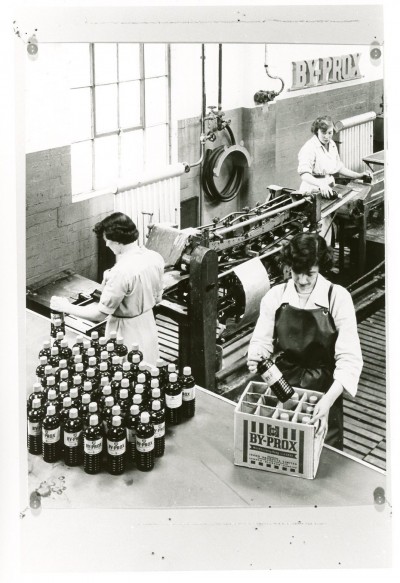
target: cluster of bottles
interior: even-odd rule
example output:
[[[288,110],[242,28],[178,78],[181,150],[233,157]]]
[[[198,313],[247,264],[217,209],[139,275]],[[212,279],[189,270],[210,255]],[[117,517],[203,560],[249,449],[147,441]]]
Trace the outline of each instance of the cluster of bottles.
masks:
[[[109,338],[99,337],[98,332],[92,332],[90,340],[78,335],[73,346],[69,348],[62,317],[53,317],[51,325],[51,339],[45,342],[39,353],[39,364],[36,370],[37,379],[27,401],[28,435],[28,450],[31,454],[42,455],[44,461],[52,463],[61,459],[69,466],[83,465],[84,471],[89,474],[99,473],[104,466],[109,473],[115,475],[123,473],[128,462],[133,462],[140,471],[148,471],[154,468],[155,458],[163,456],[165,448],[165,426],[176,425],[195,415],[195,383],[190,367],[184,367],[180,373],[174,364],[158,360],[155,367],[148,369],[144,362],[138,344],[133,344],[129,352],[122,338],[112,331]]]

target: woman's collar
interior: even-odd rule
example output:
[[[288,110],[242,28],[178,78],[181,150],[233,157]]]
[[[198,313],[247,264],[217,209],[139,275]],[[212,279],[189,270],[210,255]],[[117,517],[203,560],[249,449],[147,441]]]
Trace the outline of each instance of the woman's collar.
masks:
[[[310,294],[308,301],[317,305],[325,308],[329,308],[328,292],[330,286],[330,282],[319,273],[314,288]],[[283,293],[281,303],[291,303],[291,299],[293,303],[297,303],[298,294],[295,287],[293,279],[289,279],[286,288]]]

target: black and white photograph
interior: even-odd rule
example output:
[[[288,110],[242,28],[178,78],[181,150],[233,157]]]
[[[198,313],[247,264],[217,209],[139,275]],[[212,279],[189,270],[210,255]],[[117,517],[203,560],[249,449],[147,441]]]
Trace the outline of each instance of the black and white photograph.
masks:
[[[20,544],[14,550],[14,569],[23,577],[234,576],[286,572],[289,577],[332,570],[335,577],[362,570],[366,581],[374,573],[393,574],[393,532],[395,345],[388,354],[396,300],[388,294],[390,260],[395,262],[395,103],[389,77],[398,74],[385,46],[389,4],[129,5],[17,5],[4,15],[13,137],[4,160],[5,375],[3,402],[4,456],[7,515],[15,528]],[[4,446],[13,434],[14,450]]]

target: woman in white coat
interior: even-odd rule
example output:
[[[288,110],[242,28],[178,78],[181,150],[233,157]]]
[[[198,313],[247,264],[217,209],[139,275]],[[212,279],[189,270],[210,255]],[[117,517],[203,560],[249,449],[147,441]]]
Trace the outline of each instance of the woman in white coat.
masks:
[[[116,256],[116,264],[104,273],[100,301],[86,306],[72,305],[67,298],[53,296],[50,305],[51,309],[97,322],[107,318],[105,337],[108,337],[111,331],[116,331],[118,336],[123,337],[125,345],[130,349],[132,343],[138,343],[145,361],[154,366],[159,355],[156,323],[153,313],[153,307],[161,301],[163,286],[164,261],[159,253],[138,246],[137,241],[139,234],[135,224],[126,214],[116,212],[95,225],[94,230],[98,237],[104,238],[106,244]]]

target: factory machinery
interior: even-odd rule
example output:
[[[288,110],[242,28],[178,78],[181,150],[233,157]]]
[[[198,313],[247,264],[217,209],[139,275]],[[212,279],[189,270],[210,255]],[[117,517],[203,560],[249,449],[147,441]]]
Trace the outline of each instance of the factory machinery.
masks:
[[[158,224],[150,226],[146,246],[161,253],[166,263],[163,300],[156,308],[156,315],[161,353],[164,359],[183,365],[190,364],[198,384],[226,395],[240,380],[237,370],[244,367],[246,348],[257,318],[261,299],[270,287],[285,280],[289,276],[279,263],[279,252],[283,242],[299,232],[317,230],[320,217],[333,216],[338,224],[339,254],[336,282],[348,286],[357,304],[365,311],[372,302],[384,295],[384,245],[378,245],[379,253],[367,253],[367,233],[370,228],[380,222],[382,230],[383,188],[383,169],[377,168],[370,185],[357,180],[335,186],[336,198],[332,200],[321,199],[319,194],[302,195],[294,190],[270,185],[265,202],[215,220],[210,224],[194,228],[179,230],[168,225]],[[74,303],[82,305],[96,301],[100,298],[99,284],[70,271],[63,271],[56,277],[38,283],[27,290],[27,307],[48,317],[51,295],[65,295]],[[104,322],[96,324],[68,315],[65,322],[72,330],[89,335],[93,330],[104,331]],[[371,266],[371,255],[377,256]],[[344,267],[350,260],[350,270]]]

